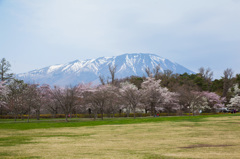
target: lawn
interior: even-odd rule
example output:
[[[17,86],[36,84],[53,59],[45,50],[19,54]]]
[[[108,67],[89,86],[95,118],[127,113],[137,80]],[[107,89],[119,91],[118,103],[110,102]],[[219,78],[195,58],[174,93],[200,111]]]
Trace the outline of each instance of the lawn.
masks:
[[[165,159],[176,158],[239,158],[240,154],[240,114],[231,115],[220,115],[188,117],[177,117],[139,118],[135,119],[129,118],[122,118],[108,119],[93,121],[90,119],[71,119],[70,123],[65,123],[64,119],[46,120],[37,121],[33,120],[29,123],[18,121],[16,123],[11,120],[0,120],[0,158],[118,158],[141,158],[145,159],[152,158],[167,158]]]

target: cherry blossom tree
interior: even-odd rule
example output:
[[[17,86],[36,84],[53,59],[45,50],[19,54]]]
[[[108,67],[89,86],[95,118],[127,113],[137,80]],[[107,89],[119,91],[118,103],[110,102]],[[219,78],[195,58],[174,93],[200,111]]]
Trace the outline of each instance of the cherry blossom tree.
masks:
[[[240,91],[239,84],[237,83],[235,84],[234,84],[231,90],[234,96],[238,94],[240,95]]]
[[[28,102],[27,103],[29,109],[28,113],[29,111],[29,117],[31,111],[35,112],[36,116],[36,119],[39,120],[40,118],[41,109],[42,109],[45,103],[45,99],[46,97],[44,93],[44,91],[45,85],[41,86],[38,84],[32,84],[28,85],[28,86],[25,92],[26,99],[24,100]]]
[[[86,104],[84,97],[85,92],[91,89],[92,87],[92,83],[88,83],[86,84],[81,84],[77,85],[78,95],[78,103],[77,108],[76,106],[74,110],[77,112],[80,111],[86,111],[85,103]]]
[[[24,91],[26,90],[27,84],[20,80],[14,79],[7,85],[7,99],[6,99],[10,114],[14,114],[15,122],[18,115],[19,113],[22,116],[24,114],[28,111],[25,104],[24,95]]]
[[[240,109],[240,96],[238,95],[237,95],[230,99],[230,100],[229,104],[227,106],[228,108],[233,109]]]
[[[57,117],[55,116],[57,115],[60,108],[58,104],[56,99],[54,98],[53,91],[49,85],[45,84],[40,87],[42,99],[42,103],[44,107],[44,109],[51,113],[53,117]]]
[[[6,85],[5,86],[3,81],[0,81],[0,102],[1,116],[3,114],[3,110],[6,109],[7,109],[6,96],[7,98],[7,90],[8,92]]]
[[[204,103],[203,96],[201,92],[195,91],[191,91],[187,99],[188,99],[188,107],[193,116],[196,114],[197,114],[203,109]]]
[[[118,87],[112,86],[112,89],[110,89],[110,93],[108,102],[106,103],[108,103],[106,109],[106,110],[109,115],[110,118],[112,114],[112,117],[114,117],[116,113],[120,111],[122,102],[121,101],[119,89]]]
[[[212,111],[212,112],[216,112],[217,109],[224,108],[224,103],[226,100],[226,98],[222,98],[222,97],[213,92],[202,92],[203,98],[207,99],[206,100],[205,104],[203,109],[208,109]]]
[[[53,96],[51,94],[51,90],[49,86],[50,85],[45,85],[45,84],[41,86],[34,84],[36,85],[32,85],[33,89],[32,91],[34,92],[35,96],[34,100],[36,101],[35,104],[32,105],[33,111],[35,111],[37,119],[38,120],[39,120],[40,114],[45,105],[51,105],[53,104],[52,100],[53,102]]]
[[[168,114],[168,116],[170,112],[179,110],[180,108],[178,97],[179,95],[178,93],[167,91],[169,92],[164,93],[164,98],[163,103],[160,108],[159,106],[157,109],[160,110],[166,111]]]
[[[179,98],[179,115],[183,115],[183,112],[185,112],[189,111],[189,108],[188,104],[189,106],[188,98],[190,93],[190,89],[189,91],[188,86],[182,85],[184,86],[177,86],[176,88],[177,92],[179,95],[178,100]]]
[[[57,103],[61,108],[63,111],[65,115],[65,119],[67,123],[68,121],[68,115],[70,115],[72,113],[73,109],[79,105],[80,105],[79,100],[79,94],[80,89],[76,86],[74,87],[68,86],[64,88],[62,88],[55,86],[52,92],[53,97],[56,101],[56,105]]]
[[[103,120],[103,117],[104,111],[109,103],[109,99],[110,99],[112,94],[115,87],[114,86],[109,84],[105,84],[97,87],[92,88],[85,92],[85,99],[88,104],[88,105],[92,111],[93,111],[95,115],[94,118],[96,118],[97,113],[100,112],[102,120]]]
[[[196,90],[194,86],[188,85],[182,85],[177,88],[177,92],[179,95],[179,102],[180,110],[185,112],[192,113],[192,115],[198,114],[200,110],[201,111],[203,109],[204,103],[202,92]]]
[[[120,94],[121,97],[123,102],[128,105],[129,105],[132,110],[133,110],[134,118],[134,119],[136,118],[135,114],[136,112],[136,108],[138,108],[141,104],[141,102],[140,101],[143,95],[141,91],[134,85],[128,82],[123,82],[125,83],[121,83]]]
[[[143,100],[144,104],[146,104],[146,108],[144,109],[150,109],[151,113],[151,115],[156,115],[156,108],[162,106],[160,105],[164,103],[164,99],[167,98],[167,93],[169,92],[167,88],[164,88],[160,86],[160,84],[161,80],[156,80],[153,78],[149,77],[141,84],[144,99]]]

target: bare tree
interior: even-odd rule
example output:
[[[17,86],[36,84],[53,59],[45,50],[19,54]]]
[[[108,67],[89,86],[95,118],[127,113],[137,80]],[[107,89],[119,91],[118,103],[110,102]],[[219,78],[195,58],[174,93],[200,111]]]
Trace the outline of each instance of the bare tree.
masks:
[[[111,84],[114,85],[115,85],[115,79],[116,69],[116,65],[107,65],[109,66],[109,70],[111,77]]]
[[[156,68],[153,68],[153,73],[148,66],[147,68],[146,66],[145,71],[148,77],[154,77],[155,79],[159,79],[160,77],[160,72],[159,72],[161,68],[160,65],[161,64],[159,64],[154,67]]]
[[[105,85],[106,84],[105,79],[105,78],[102,74],[101,76],[100,74],[99,79],[102,85]]]
[[[223,75],[224,73],[223,81],[223,95],[221,96],[226,97],[229,89],[230,88],[232,87],[233,71],[234,70],[227,68],[229,69],[224,70],[224,71]]]
[[[160,79],[160,72],[159,71],[161,67],[160,68],[160,64],[159,64],[154,67],[156,68],[153,68],[153,72],[155,79]]]
[[[108,67],[110,74],[111,78],[110,76],[111,82],[111,84],[114,85],[116,84],[115,73],[116,75],[116,65],[110,65],[109,63]],[[102,74],[101,76],[100,74],[99,79],[102,85],[109,84],[109,82],[107,78],[107,82],[104,76]]]
[[[173,79],[175,79],[177,78],[178,75],[176,74],[173,74],[173,71],[169,70],[164,70],[164,72],[165,73],[161,74],[162,75],[158,78],[161,79],[161,86],[166,87],[170,89],[171,89],[175,86],[172,86],[176,84],[175,83]],[[175,76],[173,75],[177,76],[174,78],[173,77]]]
[[[204,69],[206,68],[202,67],[200,68],[199,69],[199,73],[207,84],[207,90],[210,91],[210,88],[213,77],[213,70],[212,72],[210,68]]]
[[[147,67],[146,66],[145,71],[148,77],[152,77],[152,73],[149,67]]]

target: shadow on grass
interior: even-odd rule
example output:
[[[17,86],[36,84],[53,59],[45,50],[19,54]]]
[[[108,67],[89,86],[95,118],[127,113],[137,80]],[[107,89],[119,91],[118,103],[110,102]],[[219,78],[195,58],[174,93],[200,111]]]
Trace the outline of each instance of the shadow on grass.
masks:
[[[5,146],[3,147],[8,146],[13,146],[21,144],[25,144],[32,143],[31,141],[32,139],[31,137],[21,136],[11,136],[9,137],[1,137],[0,140],[0,147]]]

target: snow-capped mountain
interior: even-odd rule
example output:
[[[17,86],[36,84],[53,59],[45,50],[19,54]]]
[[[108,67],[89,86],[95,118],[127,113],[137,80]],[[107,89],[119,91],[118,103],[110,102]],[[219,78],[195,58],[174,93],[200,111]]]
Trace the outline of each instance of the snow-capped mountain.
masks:
[[[145,70],[146,67],[149,67],[151,70],[160,64],[162,73],[165,70],[170,70],[174,72],[172,73],[177,73],[181,74],[186,72],[190,74],[194,72],[176,63],[169,60],[153,54],[137,53],[133,54],[124,54],[119,56],[109,57],[102,57],[95,59],[82,60],[82,61],[78,60],[65,64],[54,65],[37,70],[34,70],[27,73],[18,74],[16,78],[23,80],[28,83],[34,83],[65,86],[63,85],[75,85],[79,83],[85,83],[92,82],[96,84],[100,83],[99,78],[100,74],[105,77],[110,77],[110,74],[108,68],[109,65],[116,65],[117,69],[116,74],[116,78],[123,78],[128,77],[133,75],[136,76],[141,76],[146,75]]]

